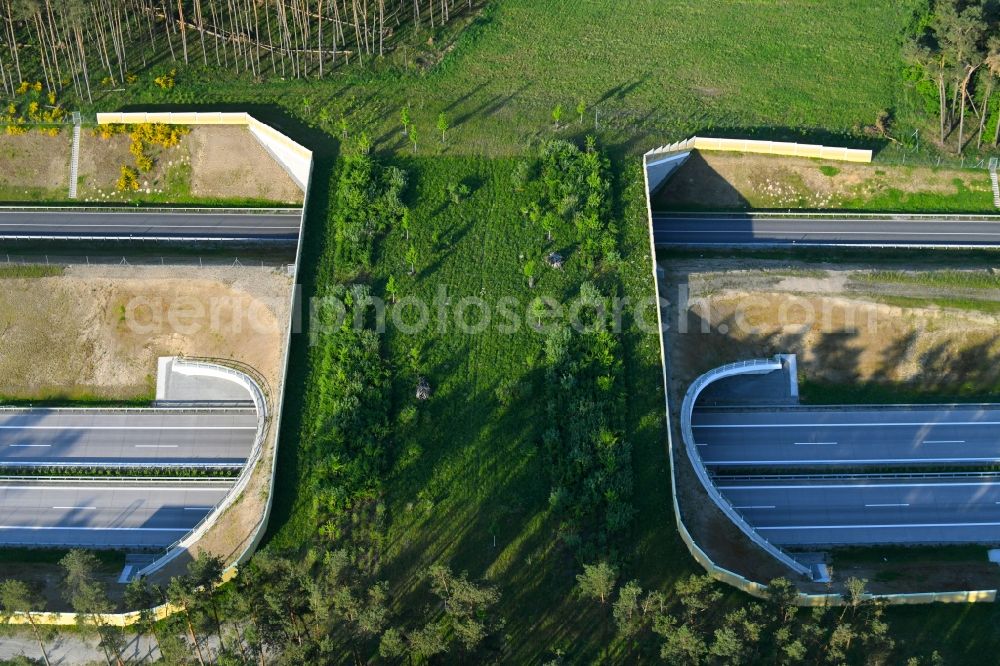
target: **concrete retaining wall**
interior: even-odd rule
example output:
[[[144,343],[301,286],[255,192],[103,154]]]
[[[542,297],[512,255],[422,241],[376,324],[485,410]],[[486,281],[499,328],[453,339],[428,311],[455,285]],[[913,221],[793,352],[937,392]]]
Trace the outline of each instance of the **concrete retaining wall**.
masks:
[[[705,151],[724,151],[754,153],[781,156],[803,157],[864,163],[871,163],[873,151],[867,150],[825,146],[816,144],[805,144],[744,139],[727,139],[695,136],[688,139],[656,148],[647,152],[647,156],[661,155],[673,152],[686,151],[693,149]]]
[[[192,547],[216,523],[219,518],[240,496],[246,487],[262,452],[269,418],[267,400],[260,386],[247,374],[231,368],[215,364],[176,358],[172,364],[172,371],[188,375],[212,377],[237,383],[247,391],[253,401],[257,414],[257,430],[251,452],[235,483],[225,497],[193,530],[167,549],[164,554],[138,572],[138,576],[149,576]]]
[[[782,369],[782,362],[778,359],[773,360],[753,360],[734,363],[719,367],[700,376],[689,386],[682,403],[681,412],[681,431],[687,453],[695,473],[708,495],[723,513],[756,545],[800,575],[809,576],[809,568],[798,562],[757,533],[718,491],[706,471],[698,453],[691,423],[693,410],[701,392],[712,383],[720,379],[745,374],[765,374]]]
[[[657,305],[656,309],[659,332],[660,356],[666,420],[666,434],[669,462],[671,490],[671,501],[679,534],[692,556],[712,578],[737,588],[755,597],[767,598],[767,586],[751,580],[717,565],[694,540],[683,521],[677,496],[677,488],[673,454],[673,438],[668,381],[665,331],[662,316],[662,307],[667,301],[661,296],[659,271],[656,261],[656,250],[653,232],[652,210],[649,199],[650,188],[649,176],[645,168],[643,170],[647,196],[647,219],[652,276]],[[985,602],[992,603],[997,599],[997,589],[961,591],[876,595],[890,604],[959,603]],[[846,603],[839,594],[810,594],[800,593],[797,598],[798,606],[837,606]],[[665,151],[691,149],[687,142],[680,142],[679,147]],[[660,150],[649,151],[647,156]]]

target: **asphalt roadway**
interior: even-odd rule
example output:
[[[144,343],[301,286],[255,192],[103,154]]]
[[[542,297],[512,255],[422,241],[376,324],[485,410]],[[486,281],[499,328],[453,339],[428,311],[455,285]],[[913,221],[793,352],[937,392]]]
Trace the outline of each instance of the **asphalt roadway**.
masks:
[[[0,478],[0,546],[30,545],[39,546],[122,548],[164,548],[187,534],[228,492],[233,480],[215,481],[184,480],[180,481],[33,481],[13,480]]]
[[[780,546],[806,546],[905,543],[1000,543],[1000,476],[987,479],[954,477],[945,479],[857,480],[818,480],[716,479],[717,488],[763,537]]]
[[[206,209],[200,212],[181,211],[175,212],[164,209],[141,211],[101,211],[35,210],[29,211],[7,210],[0,211],[0,239],[99,239],[234,240],[294,241],[299,238],[301,209],[293,209],[255,213]]]
[[[848,218],[826,217],[822,218],[753,216],[736,214],[702,215],[653,213],[654,242],[657,247],[676,246],[829,245],[878,246],[966,247],[975,246],[1000,246],[1000,218],[972,221],[955,221],[939,219]]]
[[[1000,406],[953,406],[850,408],[812,408],[790,407],[754,408],[701,408],[694,411],[692,421],[696,443],[703,462],[709,467],[762,467],[870,465],[885,466],[902,465],[976,465],[1000,463]]]
[[[126,410],[106,409],[18,409],[0,408],[0,466],[65,465],[107,465],[152,464],[159,466],[242,465],[249,456],[256,436],[257,418],[255,408],[159,408]]]

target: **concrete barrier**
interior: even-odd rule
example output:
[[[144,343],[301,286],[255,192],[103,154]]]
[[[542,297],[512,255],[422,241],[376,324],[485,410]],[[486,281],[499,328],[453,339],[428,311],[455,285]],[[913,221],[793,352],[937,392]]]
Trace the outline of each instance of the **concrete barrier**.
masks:
[[[290,298],[290,317],[287,323],[285,335],[285,349],[282,367],[282,381],[274,410],[274,453],[271,457],[271,466],[269,470],[269,490],[264,512],[242,552],[229,565],[222,574],[222,582],[227,582],[237,575],[239,567],[247,561],[259,545],[265,534],[273,503],[276,464],[284,399],[284,381],[287,376],[294,319],[297,312],[299,273],[304,242],[304,225],[312,173],[312,152],[280,134],[282,140],[287,141],[290,150],[295,150],[292,144],[301,148],[303,157],[308,156],[308,160],[304,167],[305,196],[300,213],[300,228],[293,274],[293,289]],[[170,117],[171,122],[179,124],[250,124],[250,114],[230,113],[197,113],[193,114],[173,113]],[[74,626],[78,624],[77,613],[56,613],[40,612],[31,614],[36,624],[63,626]],[[109,625],[125,627],[136,624],[140,619],[140,611],[102,614],[99,621]],[[126,114],[98,114],[98,123],[121,123],[128,124],[148,121]],[[156,620],[161,620],[182,609],[170,604],[164,604],[148,610]],[[5,619],[8,624],[29,624],[27,614],[16,613]]]
[[[720,379],[745,374],[765,374],[780,370],[783,363],[776,357],[774,360],[750,360],[725,365],[710,371],[698,377],[688,388],[681,406],[681,433],[690,462],[705,491],[722,512],[749,538],[759,547],[798,574],[809,577],[810,571],[808,567],[799,562],[758,534],[719,492],[709,477],[698,452],[691,423],[692,413],[700,393],[712,383]]]
[[[647,220],[652,276],[657,305],[656,310],[658,327],[659,347],[665,414],[667,447],[668,451],[671,495],[671,501],[679,533],[690,554],[712,578],[759,598],[767,598],[767,585],[749,579],[717,565],[711,558],[693,539],[683,520],[677,495],[676,473],[674,466],[674,448],[667,367],[665,331],[662,314],[662,305],[666,302],[661,296],[659,271],[656,261],[656,250],[654,238],[649,175],[645,167],[647,157],[652,154],[663,154],[662,149],[655,149],[644,156],[643,172],[647,198]],[[997,589],[923,593],[874,595],[890,604],[957,603],[993,603],[997,596]],[[814,594],[798,593],[797,604],[801,606],[837,606],[846,603],[840,594]],[[671,150],[690,150],[693,139],[677,144]]]
[[[267,426],[269,419],[267,400],[260,385],[246,373],[219,364],[185,360],[177,357],[172,363],[172,371],[183,374],[213,377],[235,382],[245,388],[253,401],[257,414],[257,430],[250,454],[234,484],[223,500],[184,537],[166,549],[164,554],[138,572],[139,577],[151,575],[188,550],[214,525],[222,514],[232,506],[245,489],[260,458],[267,433]]]
[[[312,159],[312,152],[275,129],[244,112],[106,112],[96,114],[98,124],[140,124],[149,123],[195,125],[240,125],[248,127],[251,133],[260,144],[284,169],[296,184],[305,192],[311,171]]]
[[[871,163],[873,151],[869,150],[826,146],[815,144],[802,144],[791,142],[781,142],[745,139],[730,139],[695,136],[685,140],[658,147],[647,152],[646,157],[690,150],[740,152],[782,156],[802,157],[864,163]]]

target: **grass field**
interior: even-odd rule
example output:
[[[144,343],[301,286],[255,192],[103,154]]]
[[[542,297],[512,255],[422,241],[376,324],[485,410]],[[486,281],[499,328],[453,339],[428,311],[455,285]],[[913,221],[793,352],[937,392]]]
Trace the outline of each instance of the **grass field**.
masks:
[[[868,404],[875,405],[898,404],[929,404],[995,402],[1000,386],[966,386],[923,389],[909,385],[878,383],[864,383],[847,385],[822,382],[799,377],[800,396],[803,403],[814,405],[845,404]]]
[[[1000,289],[1000,274],[991,271],[946,270],[921,273],[913,272],[878,270],[856,274],[854,277],[863,281],[908,284],[933,287],[953,287],[991,290]]]
[[[411,146],[399,130],[399,109],[407,103],[422,136],[416,152],[426,154],[511,155],[521,153],[527,141],[554,133],[552,109],[562,105],[561,134],[598,130],[613,152],[635,152],[695,133],[864,142],[855,132],[874,122],[880,110],[894,108],[898,114],[909,105],[901,86],[897,39],[917,3],[909,1],[886,6],[863,2],[790,2],[709,0],[701,3],[638,1],[623,7],[598,0],[571,3],[555,0],[511,0],[489,5],[460,38],[441,64],[426,74],[350,70],[325,80],[254,83],[238,75],[225,82],[198,67],[180,68],[175,89],[168,92],[153,86],[150,74],[124,93],[107,93],[98,105],[182,106],[211,104],[244,110],[247,104],[275,105],[334,135],[342,113],[352,134],[366,129],[378,148],[408,152]],[[445,144],[435,136],[434,125],[439,112],[447,113],[451,126]],[[581,123],[575,109],[580,100],[587,106]]]
[[[573,593],[579,563],[553,536],[559,519],[549,509],[550,480],[539,444],[545,421],[541,367],[544,336],[526,325],[506,334],[496,313],[482,332],[466,334],[454,325],[455,307],[448,308],[449,321],[441,321],[433,305],[428,329],[409,334],[389,323],[384,344],[393,372],[394,467],[386,483],[382,571],[400,601],[395,611],[408,615],[406,601],[427,565],[442,561],[499,585],[509,644],[517,661],[553,654],[556,649],[593,659],[615,644],[613,627],[600,607],[582,603]],[[525,256],[536,256],[545,245],[544,231],[525,222],[519,210],[528,200],[509,186],[516,159],[410,158],[396,161],[410,174],[414,225],[408,241],[402,229],[393,229],[381,245],[371,280],[380,294],[390,275],[398,282],[400,304],[413,297],[432,304],[443,287],[453,307],[466,297],[481,297],[491,305],[503,298],[515,299],[519,318],[526,319],[531,298],[544,294],[565,302],[587,272],[557,232],[553,245],[569,257],[563,270],[545,269],[530,290],[522,271]],[[639,517],[627,543],[620,544],[629,566],[625,573],[656,589],[695,569],[681,549],[669,511],[668,478],[662,432],[662,403],[655,338],[627,333],[627,382],[634,397],[627,420],[628,436],[633,446]],[[644,201],[634,165],[623,180],[618,215],[623,224],[622,243],[629,251],[619,274],[629,295],[645,294],[650,280],[645,256]],[[309,528],[302,521],[308,497],[285,497],[295,506],[285,528],[276,530],[274,545],[293,546]],[[428,378],[434,395],[426,404],[412,399],[417,375]],[[446,188],[451,181],[469,185],[470,196],[457,205],[448,198]],[[405,254],[411,242],[418,250],[417,272],[410,276]],[[480,311],[470,307],[465,321],[476,322]],[[293,454],[282,444],[283,466]]]

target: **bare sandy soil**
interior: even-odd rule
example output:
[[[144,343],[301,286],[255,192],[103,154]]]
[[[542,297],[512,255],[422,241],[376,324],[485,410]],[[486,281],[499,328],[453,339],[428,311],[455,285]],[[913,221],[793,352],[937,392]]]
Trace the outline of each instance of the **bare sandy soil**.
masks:
[[[190,200],[243,199],[300,205],[304,195],[283,169],[258,142],[245,126],[193,126],[176,147],[168,149],[150,147],[146,149],[155,162],[150,172],[138,174],[140,190],[122,194],[115,189],[122,165],[135,168],[135,161],[129,150],[130,138],[122,133],[104,140],[89,129],[81,132],[78,196],[83,201],[133,201],[148,198],[158,201],[170,199],[175,203],[184,203]],[[67,144],[63,180],[64,184],[68,177],[69,144]]]
[[[664,208],[680,207],[735,208],[838,208],[839,202],[850,199],[868,199],[879,195],[890,189],[912,194],[955,195],[959,183],[967,190],[981,194],[984,202],[989,203],[990,182],[986,171],[861,164],[832,161],[736,153],[696,151],[656,196],[654,205]]]
[[[69,166],[71,151],[71,135],[67,130],[54,137],[36,131],[14,136],[0,133],[0,194],[4,199],[17,200],[40,198],[65,199],[68,193]]]
[[[123,267],[73,266],[62,276],[41,278],[0,280],[0,394],[11,398],[82,397],[125,399],[151,396],[158,356],[180,354],[234,359],[254,366],[276,386],[284,326],[287,319],[289,278],[277,270],[253,268],[207,268],[191,273],[191,269]]]
[[[302,203],[303,193],[285,171],[265,150],[247,128],[238,126],[194,126],[190,135],[185,138],[191,155],[191,194],[198,197],[234,197],[258,199],[287,203]]]
[[[288,321],[291,279],[279,269],[220,267],[198,269],[193,275],[190,267],[72,266],[62,276],[28,279],[0,279],[0,395],[18,398],[61,397],[152,398],[157,356],[178,354],[236,360],[256,368],[267,381],[273,415],[281,389],[286,325]],[[264,451],[242,496],[195,546],[232,561],[244,548],[264,512],[274,453],[273,417]],[[58,566],[4,564],[4,569],[36,581],[50,602],[50,610],[61,608]],[[187,559],[181,558],[159,578],[180,573]]]
[[[814,381],[843,385],[868,382],[947,392],[971,384],[989,391],[1000,384],[1000,316],[986,312],[932,308],[899,307],[877,303],[882,292],[923,294],[928,288],[917,285],[881,284],[857,280],[859,270],[840,266],[830,270],[781,266],[767,261],[741,260],[739,270],[729,270],[733,263],[720,260],[673,260],[663,264],[669,305],[663,313],[670,325],[667,342],[672,407],[676,424],[683,394],[692,380],[707,370],[734,361],[790,353],[798,354],[800,375]],[[718,564],[762,583],[787,572],[756,548],[707,500],[674,430],[674,460],[680,500],[685,521],[696,540]],[[832,588],[797,581],[803,589],[817,593],[838,590],[839,583],[853,575],[870,579],[873,592],[940,591],[955,589],[991,589],[1000,584],[1000,569],[984,560],[954,563],[900,562],[847,565],[834,572],[835,582]],[[998,289],[981,289],[977,295],[985,300],[1000,300]],[[679,307],[677,284],[687,284],[689,300]],[[879,577],[891,566],[892,575]]]
[[[148,151],[154,161],[153,167],[148,173],[138,173],[140,191],[126,195],[116,190],[116,183],[121,174],[120,169],[125,166],[135,169],[135,160],[129,150],[131,140],[126,134],[120,134],[104,139],[94,134],[92,130],[81,131],[79,165],[78,197],[83,201],[118,201],[140,197],[144,194],[161,193],[175,188],[179,182],[185,185],[190,176],[190,159],[185,137],[178,146],[169,149],[151,148]]]

